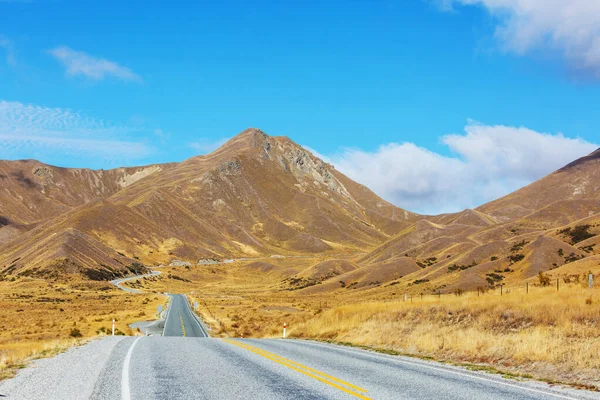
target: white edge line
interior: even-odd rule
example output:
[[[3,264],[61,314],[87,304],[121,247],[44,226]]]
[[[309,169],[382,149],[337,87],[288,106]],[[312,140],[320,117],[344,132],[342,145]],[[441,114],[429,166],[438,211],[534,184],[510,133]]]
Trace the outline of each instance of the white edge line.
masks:
[[[171,307],[172,309],[174,298],[173,300],[173,295],[169,294],[168,295],[169,299],[170,297],[169,305],[167,311],[167,316],[165,320],[165,324],[163,330],[163,332],[161,336],[164,336],[164,333],[167,327],[168,322],[171,312]]]
[[[142,337],[138,337],[138,338],[134,340],[126,355],[123,365],[121,380],[121,400],[131,400],[130,386],[129,383],[129,369],[131,358],[134,348],[138,342]]]
[[[360,351],[351,349],[347,349],[337,345],[325,345],[314,341],[310,341],[313,345],[355,354],[366,355],[377,358],[378,357],[382,357],[396,362],[443,372],[480,380],[532,392],[564,399],[573,400],[579,400],[575,398],[547,391],[536,389],[488,378],[474,374],[466,373],[449,369],[426,365],[423,363],[418,363],[382,354],[374,353],[367,350]],[[302,340],[297,341],[302,343]]]
[[[188,309],[194,320],[198,325],[200,329],[204,335],[204,337],[209,337],[207,332],[206,331],[202,326],[198,320],[198,318],[193,311],[192,311],[188,301],[187,302],[187,297],[186,299],[186,303],[188,307]]]

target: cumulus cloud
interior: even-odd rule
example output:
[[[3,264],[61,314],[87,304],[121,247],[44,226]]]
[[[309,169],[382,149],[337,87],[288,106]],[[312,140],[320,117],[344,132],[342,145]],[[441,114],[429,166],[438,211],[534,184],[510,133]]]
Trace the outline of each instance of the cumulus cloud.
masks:
[[[346,149],[324,158],[344,174],[370,188],[385,199],[401,207],[417,212],[433,214],[458,211],[467,208],[472,208],[511,192],[557,169],[578,158],[594,151],[600,146],[577,138],[569,138],[559,134],[540,133],[530,129],[505,126],[487,126],[470,120],[463,134],[446,135],[440,139],[450,149],[451,156],[439,154],[411,143],[392,143],[381,146],[374,153],[355,149]]]
[[[519,54],[523,54],[542,49],[557,50],[566,58],[572,68],[592,74],[595,78],[600,78],[600,22],[600,2],[595,0],[458,0],[437,0],[443,9],[449,9],[456,5],[469,6],[478,5],[486,8],[497,20],[495,35],[505,50]]]
[[[47,51],[51,55],[65,66],[67,75],[72,76],[81,75],[94,80],[101,80],[107,77],[114,77],[125,81],[142,82],[142,78],[131,70],[112,61],[94,57],[84,52],[76,51],[66,46],[61,46]]]
[[[7,64],[12,65],[16,65],[16,61],[14,51],[13,42],[7,38],[1,35],[0,36],[0,49],[3,49],[6,55],[6,60]]]
[[[102,120],[85,116],[67,109],[43,107],[16,102],[0,101],[0,153],[3,158],[39,158],[43,161],[52,162],[68,157],[72,159],[80,159],[89,163],[96,161],[109,164],[116,163],[124,163],[143,158],[149,155],[152,151],[147,145],[140,141],[124,139],[134,132],[131,128],[115,126]]]

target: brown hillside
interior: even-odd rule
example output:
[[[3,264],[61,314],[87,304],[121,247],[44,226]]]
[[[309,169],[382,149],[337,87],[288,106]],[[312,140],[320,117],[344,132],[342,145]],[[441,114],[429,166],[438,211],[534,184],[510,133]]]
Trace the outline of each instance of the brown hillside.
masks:
[[[573,162],[553,173],[515,192],[477,208],[479,211],[505,221],[517,219],[537,211],[557,201],[591,199],[600,200],[600,148],[593,153]]]
[[[0,161],[0,226],[14,224],[19,225],[32,223],[53,217],[94,200],[108,197],[144,177],[170,167],[170,164],[108,170],[72,169],[56,167],[44,164],[34,160],[21,160],[19,161]]]
[[[167,263],[174,258],[195,262],[202,258],[254,257],[275,254],[304,254],[366,250],[374,248],[416,220],[418,216],[389,204],[364,187],[353,182],[287,138],[269,136],[257,129],[247,129],[211,154],[195,157],[178,164],[106,171],[72,170],[45,166],[35,162],[18,162],[10,164],[13,170],[2,172],[8,177],[6,191],[12,202],[0,210],[4,215],[0,236],[7,240],[0,248],[0,263],[21,259],[11,274],[49,266],[54,258],[65,258],[84,268],[122,267],[112,254],[115,250],[130,259],[149,264]],[[86,240],[67,247],[53,241],[69,230],[79,232]],[[58,246],[63,250],[53,253],[35,245],[42,237],[48,240],[47,247]],[[92,252],[89,240],[102,244]],[[39,205],[26,211],[28,201]],[[20,228],[17,223],[38,223]]]

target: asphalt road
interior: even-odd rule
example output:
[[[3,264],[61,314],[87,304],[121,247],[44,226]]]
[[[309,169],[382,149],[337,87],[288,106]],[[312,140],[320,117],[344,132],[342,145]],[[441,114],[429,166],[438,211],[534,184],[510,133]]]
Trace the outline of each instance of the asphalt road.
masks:
[[[130,293],[143,293],[143,292],[139,290],[121,286],[121,283],[128,281],[134,280],[157,275],[161,274],[161,272],[159,271],[150,271],[152,272],[148,274],[138,275],[136,276],[112,280],[111,283],[118,288]]]
[[[192,312],[184,295],[174,294],[170,295],[171,299],[165,323],[165,326],[163,336],[189,337],[200,338],[209,336],[206,330]]]
[[[201,323],[193,314],[184,295],[171,295],[171,302],[165,322],[163,336],[108,337],[68,351],[53,358],[35,361],[33,365],[20,371],[16,378],[0,382],[0,398],[29,400],[76,399],[108,400],[157,399],[259,399],[263,400],[298,399],[433,399],[456,400],[461,399],[522,400],[545,399],[600,399],[600,393],[553,387],[541,382],[508,380],[498,376],[422,360],[393,356],[317,342],[287,339],[222,339],[210,338]]]
[[[42,399],[120,399],[124,400],[139,399],[344,399],[496,399],[500,400],[559,399],[600,399],[600,394],[569,389],[553,388],[543,383],[508,380],[496,375],[474,372],[437,363],[386,355],[316,342],[284,339],[228,339],[153,336],[133,338],[109,337],[69,351],[54,358],[35,361],[34,367],[21,370],[17,378],[0,382],[0,398],[33,400]]]

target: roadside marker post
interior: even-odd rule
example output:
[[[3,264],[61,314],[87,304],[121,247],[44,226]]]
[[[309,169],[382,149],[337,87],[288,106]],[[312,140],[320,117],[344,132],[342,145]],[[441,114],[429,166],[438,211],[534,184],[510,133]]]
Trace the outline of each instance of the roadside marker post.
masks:
[[[162,305],[158,305],[158,309],[157,307],[159,317],[161,316],[163,309]]]
[[[115,334],[115,319],[113,319],[112,322],[112,336],[116,335]]]
[[[406,302],[408,300],[408,296],[406,292],[404,295],[404,301]]]
[[[284,322],[283,329],[283,337],[285,340],[286,336],[286,333],[287,323]]]
[[[590,273],[589,276],[589,288],[592,289],[593,287],[593,274]]]

